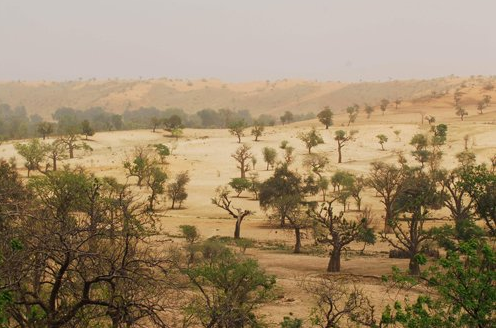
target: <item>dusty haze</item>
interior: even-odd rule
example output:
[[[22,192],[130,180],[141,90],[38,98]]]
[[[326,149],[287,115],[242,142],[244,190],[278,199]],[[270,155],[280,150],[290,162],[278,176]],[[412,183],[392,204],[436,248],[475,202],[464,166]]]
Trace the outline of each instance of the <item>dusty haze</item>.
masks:
[[[464,1],[448,0],[397,1],[387,0],[365,1],[228,1],[224,0],[202,1],[65,1],[57,0],[41,1],[5,0],[0,3],[0,38],[2,45],[0,56],[0,80],[61,80],[83,78],[140,78],[161,77],[195,79],[215,77],[227,81],[241,81],[292,78],[351,81],[426,78],[451,75],[495,75],[495,0]]]

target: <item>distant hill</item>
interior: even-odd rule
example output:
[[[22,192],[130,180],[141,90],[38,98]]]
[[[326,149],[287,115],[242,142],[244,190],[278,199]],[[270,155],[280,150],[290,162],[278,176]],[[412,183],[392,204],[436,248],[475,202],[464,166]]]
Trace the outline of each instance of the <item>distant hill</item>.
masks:
[[[89,80],[58,82],[0,82],[0,103],[7,103],[13,106],[24,105],[30,114],[36,113],[47,118],[59,107],[72,107],[78,109],[85,109],[93,107],[102,107],[115,113],[121,113],[128,109],[136,109],[140,107],[181,108],[190,113],[206,108],[228,108],[236,110],[246,109],[255,115],[264,113],[277,115],[287,110],[297,113],[317,112],[325,106],[330,106],[337,112],[354,103],[377,105],[382,98],[393,100],[398,98],[406,100],[422,100],[435,93],[453,92],[459,88],[483,88],[490,84],[495,85],[495,77],[485,77],[480,76],[468,78],[449,77],[426,80],[397,80],[386,82],[363,82],[357,83],[323,82],[285,79],[276,81],[264,81],[240,83],[225,83],[216,79],[188,80],[171,79],[129,80]]]

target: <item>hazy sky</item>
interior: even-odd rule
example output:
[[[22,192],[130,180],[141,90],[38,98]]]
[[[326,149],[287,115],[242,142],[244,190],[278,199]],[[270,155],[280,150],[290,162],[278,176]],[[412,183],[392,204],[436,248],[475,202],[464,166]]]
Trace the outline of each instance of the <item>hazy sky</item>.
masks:
[[[64,0],[27,1],[23,0],[0,0],[0,80],[60,80],[82,78],[106,78],[110,77],[133,78],[143,77],[202,78],[214,77],[229,81],[260,80],[286,78],[299,78],[348,81],[423,78],[450,75],[496,74],[496,0],[303,0],[299,1],[283,0],[202,0],[153,1],[99,0],[70,1]]]

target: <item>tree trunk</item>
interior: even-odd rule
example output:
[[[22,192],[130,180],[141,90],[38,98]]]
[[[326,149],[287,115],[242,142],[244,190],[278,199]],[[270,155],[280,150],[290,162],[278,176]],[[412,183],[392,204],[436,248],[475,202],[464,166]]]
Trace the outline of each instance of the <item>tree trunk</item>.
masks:
[[[340,272],[340,251],[338,248],[334,248],[330,253],[330,257],[327,270],[329,272]]]
[[[411,256],[409,264],[409,271],[411,275],[416,275],[416,276],[420,274],[420,268],[419,264],[416,259],[414,254],[414,256]]]
[[[295,235],[296,241],[294,249],[294,253],[300,253],[301,251],[301,240],[300,229],[299,227],[295,227]]]
[[[325,125],[325,126],[328,131],[329,126],[330,125]]]
[[[242,219],[238,218],[235,225],[234,238],[235,239],[240,239],[240,232],[241,224],[241,220]]]
[[[74,158],[74,153],[73,155],[74,147],[71,145],[70,144],[68,148],[69,150],[69,155],[70,159]]]
[[[390,220],[393,219],[393,214],[391,208],[391,206],[387,206],[386,209],[385,219],[384,224],[384,233],[393,233],[393,230],[389,223]]]
[[[338,163],[341,163],[342,162],[342,158],[341,147],[339,143],[338,145],[338,152],[339,156],[338,159]]]
[[[269,162],[267,162],[267,169],[266,169],[268,172],[269,168]]]
[[[241,143],[241,136],[238,135],[237,138],[238,136],[238,143]]]
[[[56,157],[54,157],[52,158],[53,162],[53,171],[56,171],[57,169],[57,161]]]

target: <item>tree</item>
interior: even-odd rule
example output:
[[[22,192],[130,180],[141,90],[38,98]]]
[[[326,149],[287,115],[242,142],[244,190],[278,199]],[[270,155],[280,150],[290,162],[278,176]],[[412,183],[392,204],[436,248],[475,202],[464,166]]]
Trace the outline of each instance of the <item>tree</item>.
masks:
[[[37,129],[38,133],[41,134],[44,141],[46,137],[50,135],[54,132],[54,127],[53,123],[52,123],[44,121],[39,123],[38,122]]]
[[[315,305],[312,309],[310,317],[312,325],[324,328],[357,327],[358,324],[367,327],[379,327],[376,323],[374,308],[366,293],[359,289],[349,278],[329,276],[328,277],[320,276],[321,277],[307,279],[302,284],[303,289],[313,297]]]
[[[55,171],[57,170],[57,161],[66,159],[67,157],[65,153],[65,146],[61,140],[60,139],[56,139],[50,144],[46,146],[47,148],[47,155],[52,161],[52,170]]]
[[[338,130],[336,131],[335,132],[335,138],[333,138],[337,141],[338,151],[338,155],[339,155],[338,159],[338,163],[342,163],[342,149],[344,146],[348,141],[353,140],[354,136],[357,132],[356,130],[352,130],[348,133],[342,130]]]
[[[172,129],[171,132],[171,136],[177,140],[181,137],[183,136],[183,129],[179,127]]]
[[[294,114],[289,111],[285,111],[284,116],[283,114],[280,118],[280,122],[281,121],[284,126],[285,124],[286,123],[290,123],[294,121]]]
[[[359,238],[364,223],[347,221],[343,216],[342,212],[337,215],[333,214],[332,202],[322,203],[318,210],[312,209],[310,214],[311,214],[314,224],[314,232],[317,243],[331,245],[330,258],[327,269],[328,272],[340,272],[340,258],[342,250],[348,245]]]
[[[396,111],[402,102],[402,100],[398,98],[394,101],[395,105],[395,106]]]
[[[257,121],[254,121],[254,123],[253,127],[251,131],[251,134],[255,137],[255,141],[258,141],[258,138],[262,136],[265,127],[264,124]]]
[[[495,171],[489,169],[484,165],[466,167],[461,173],[461,180],[460,184],[462,187],[470,197],[474,205],[474,210],[480,219],[483,219],[485,223],[490,236],[495,236],[496,230],[496,178]]]
[[[394,130],[394,133],[396,136],[397,141],[401,141],[400,134],[401,134],[401,130]]]
[[[225,247],[215,253],[204,253],[204,259],[198,263],[184,271],[195,288],[196,293],[186,309],[187,317],[199,322],[186,325],[189,326],[238,328],[241,327],[256,327],[261,326],[254,311],[261,305],[268,301],[276,282],[275,277],[266,274],[259,266],[255,260],[234,254],[231,250]]]
[[[166,173],[160,168],[155,166],[151,168],[150,174],[147,177],[147,185],[150,189],[151,193],[148,197],[148,210],[152,212],[155,210],[155,204],[157,204],[159,196],[165,194],[165,183],[168,177]]]
[[[161,124],[162,120],[156,117],[152,117],[150,120],[154,134],[156,131],[157,127]]]
[[[324,142],[321,135],[317,132],[315,128],[312,128],[308,133],[301,132],[298,134],[298,138],[305,144],[309,154],[311,154],[311,149],[316,146],[320,144],[323,144]]]
[[[138,179],[137,184],[140,188],[142,186],[142,182],[148,178],[152,170],[152,168],[156,166],[156,161],[152,158],[147,150],[143,147],[135,147],[133,156],[131,161],[130,159],[125,160],[123,164],[125,169],[128,170],[127,177],[135,177]]]
[[[232,205],[232,201],[229,197],[229,190],[225,187],[218,187],[216,190],[216,196],[211,199],[212,203],[222,209],[228,212],[230,216],[232,216],[236,221],[234,235],[234,239],[240,239],[240,234],[242,221],[248,216],[253,214],[253,212],[248,210],[243,210]]]
[[[442,200],[437,190],[434,180],[419,169],[409,169],[408,173],[404,181],[404,187],[396,199],[394,206],[397,210],[398,215],[394,217],[390,220],[389,224],[394,234],[395,240],[385,233],[381,235],[382,239],[388,242],[393,247],[406,253],[409,257],[409,271],[411,275],[420,275],[420,262],[422,262],[422,255],[424,244],[433,238],[431,230],[425,230],[424,225],[429,214],[430,209],[437,209],[441,208]],[[399,214],[404,214],[401,220]]]
[[[68,128],[65,134],[59,138],[62,143],[66,145],[66,147],[69,152],[69,157],[70,159],[74,158],[74,150],[76,150],[85,147],[84,144],[81,144],[77,143],[79,136],[75,128]]]
[[[362,197],[361,193],[366,185],[366,181],[363,176],[357,176],[359,177],[354,177],[352,184],[346,185],[346,189],[350,192],[350,196],[356,201],[357,209],[359,211],[361,211]]]
[[[277,151],[273,148],[268,147],[264,147],[262,151],[264,160],[266,162],[267,166],[266,170],[269,170],[269,167],[274,168],[274,166],[276,162],[277,155]]]
[[[349,119],[347,126],[350,126],[350,123],[352,123],[356,120],[359,113],[359,106],[356,104],[355,104],[352,106],[347,107],[346,111],[348,115]]]
[[[175,114],[170,117],[163,120],[163,123],[165,127],[165,130],[168,131],[173,132],[174,130],[183,128],[181,116],[180,118],[179,116]]]
[[[291,146],[287,146],[284,150],[284,164],[288,166],[289,165],[294,161],[294,156],[293,152],[295,151],[295,148]]]
[[[237,194],[237,197],[239,197],[241,193],[251,187],[251,182],[244,178],[234,178],[229,182],[229,186],[235,190]]]
[[[327,130],[333,123],[333,115],[334,115],[331,109],[327,106],[322,110],[322,111],[317,114],[317,117],[319,121],[320,122],[324,125]]]
[[[88,140],[88,136],[92,136],[96,133],[90,125],[90,123],[88,120],[84,120],[81,124],[81,131],[84,136],[85,134],[85,139]]]
[[[176,175],[175,181],[167,185],[167,191],[168,195],[171,199],[172,202],[171,209],[175,209],[176,202],[180,202],[178,208],[181,208],[183,202],[187,199],[188,195],[186,191],[186,185],[190,182],[190,178],[187,170]]]
[[[290,171],[286,165],[282,165],[276,169],[272,177],[268,179],[261,184],[259,196],[259,203],[262,209],[266,211],[272,210],[270,218],[279,220],[281,226],[283,227],[288,219],[295,232],[296,242],[294,252],[300,253],[301,241],[300,230],[303,226],[305,218],[298,216],[303,214],[299,209],[304,195],[301,178],[296,174]]]
[[[40,167],[40,163],[44,161],[47,153],[47,146],[39,141],[38,139],[31,139],[27,144],[15,143],[14,146],[19,155],[23,157],[26,161],[25,166],[28,172],[27,175],[29,177],[31,171],[36,170],[40,171],[44,170]]]
[[[388,140],[388,137],[387,136],[383,134],[380,134],[376,136],[377,139],[381,146],[381,148],[384,152],[385,149],[384,148],[384,142],[385,144]]]
[[[15,226],[8,230],[0,230],[0,249],[3,255],[0,267],[0,282],[7,282],[12,302],[6,310],[10,325],[22,327],[92,327],[96,326],[121,327],[132,327],[144,322],[156,326],[167,326],[162,315],[172,309],[173,300],[165,300],[163,296],[176,294],[169,282],[174,278],[168,253],[161,250],[157,239],[144,237],[155,237],[154,219],[144,213],[143,205],[134,201],[135,196],[125,187],[109,179],[100,179],[81,172],[73,172],[64,170],[31,179],[29,184],[32,195],[29,202],[22,211],[17,211]]]
[[[251,147],[247,144],[243,144],[230,156],[233,158],[238,162],[237,167],[240,171],[240,178],[246,178],[246,172],[250,171],[249,161],[248,161],[253,155],[251,152]]]
[[[304,158],[303,162],[303,166],[308,169],[319,177],[322,178],[322,174],[325,169],[329,163],[329,161],[327,157],[323,155],[319,154],[309,154]]]
[[[371,105],[365,104],[364,111],[366,112],[368,120],[369,118],[370,120],[371,115],[374,111],[374,109]]]
[[[403,327],[475,327],[486,328],[495,326],[495,302],[496,298],[495,291],[495,249],[484,241],[475,239],[470,241],[461,243],[456,249],[447,251],[447,256],[441,259],[414,284],[423,286],[427,293],[419,295],[414,303],[406,301],[403,305],[398,301],[393,306],[387,306],[382,315],[382,321],[385,326]],[[402,283],[412,279],[398,274],[397,282]],[[427,281],[430,285],[422,284]]]
[[[154,145],[157,155],[159,156],[160,160],[160,161],[163,165],[165,162],[166,157],[170,155],[171,153],[169,147],[163,144],[156,144]]]
[[[384,232],[391,232],[390,222],[397,216],[399,210],[395,206],[395,202],[404,189],[406,172],[404,168],[399,168],[394,165],[390,165],[382,162],[373,162],[371,170],[367,181],[367,185],[373,188],[382,199],[381,201],[385,208]]]
[[[472,152],[467,150],[463,150],[465,151],[459,152],[460,153],[456,154],[456,158],[462,167],[466,167],[473,166],[476,162],[476,155]]]
[[[429,160],[430,154],[430,153],[427,149],[428,143],[428,139],[425,135],[421,134],[417,134],[412,137],[410,144],[414,146],[415,147],[415,151],[411,152],[417,161],[421,163],[421,168],[423,168],[425,163]]]
[[[477,104],[477,109],[481,112],[478,114],[483,114],[483,110],[486,108],[486,104],[483,100],[479,100]]]
[[[259,199],[259,192],[261,184],[261,183],[258,178],[260,178],[259,177],[258,173],[250,173],[249,177],[249,181],[250,185],[248,188],[248,191],[254,194],[254,199],[257,200]]]
[[[460,117],[461,121],[465,120],[464,119],[464,116],[467,116],[468,114],[468,112],[463,107],[458,105],[457,107],[456,105],[456,115]]]
[[[380,102],[380,108],[382,112],[382,114],[383,116],[389,104],[390,103],[388,99],[382,99]]]
[[[245,136],[244,135],[244,130],[248,127],[243,119],[241,120],[239,120],[231,122],[228,126],[229,131],[231,135],[236,136],[238,139],[238,143],[241,143],[241,137]]]

